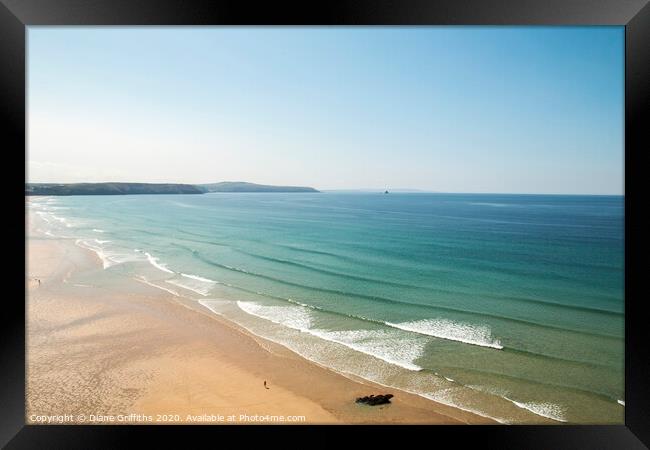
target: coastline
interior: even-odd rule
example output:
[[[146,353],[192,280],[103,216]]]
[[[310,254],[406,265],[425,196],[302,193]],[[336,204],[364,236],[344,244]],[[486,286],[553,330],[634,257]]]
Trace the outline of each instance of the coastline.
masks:
[[[412,394],[340,374],[305,359],[285,347],[254,335],[237,325],[211,313],[198,303],[176,297],[128,278],[109,288],[78,282],[77,275],[102,268],[98,255],[74,245],[74,240],[38,235],[30,221],[27,243],[27,423],[41,423],[34,416],[71,415],[126,416],[120,423],[285,423],[333,424],[338,423],[399,424],[493,424],[493,420]],[[389,392],[395,395],[390,405],[372,407],[354,404],[355,397]],[[66,423],[111,423],[109,419],[90,422],[76,419]],[[285,416],[285,422],[254,417]],[[155,420],[158,414],[172,417],[161,422]],[[288,416],[304,416],[305,420],[289,421]],[[152,422],[144,421],[138,416],[153,416]],[[237,416],[237,421],[227,421],[227,416]],[[252,418],[240,420],[241,414]]]

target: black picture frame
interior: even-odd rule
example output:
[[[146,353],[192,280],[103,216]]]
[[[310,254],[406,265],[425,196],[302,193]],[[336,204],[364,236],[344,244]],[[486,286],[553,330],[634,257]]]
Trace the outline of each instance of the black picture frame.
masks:
[[[5,156],[14,156],[13,165],[5,165],[5,171],[17,179],[2,184],[13,207],[9,214],[17,225],[13,232],[25,231],[24,175],[26,150],[26,27],[33,25],[618,25],[625,26],[625,299],[625,424],[618,426],[498,426],[374,427],[303,426],[282,428],[281,432],[297,442],[313,442],[312,432],[330,436],[333,431],[348,431],[345,444],[374,444],[398,434],[405,444],[421,438],[435,446],[446,440],[456,446],[471,443],[482,448],[519,449],[637,449],[650,444],[650,355],[647,344],[647,320],[643,312],[647,296],[643,288],[645,237],[647,226],[644,197],[639,189],[648,166],[646,154],[650,149],[647,127],[650,84],[650,7],[647,0],[478,0],[471,1],[391,0],[366,0],[293,2],[279,1],[260,2],[215,0],[0,0],[0,118],[6,129],[2,136]],[[204,426],[47,426],[25,425],[25,312],[19,296],[25,292],[25,285],[18,274],[7,282],[17,289],[16,295],[4,296],[0,345],[0,443],[8,448],[109,448],[122,447],[144,431],[151,438],[170,443],[179,438],[185,442],[188,437],[219,439],[226,433],[237,439],[247,436],[263,437],[281,427],[267,426],[245,427]],[[19,239],[6,236],[5,245],[10,247],[11,257],[24,262],[25,249]]]

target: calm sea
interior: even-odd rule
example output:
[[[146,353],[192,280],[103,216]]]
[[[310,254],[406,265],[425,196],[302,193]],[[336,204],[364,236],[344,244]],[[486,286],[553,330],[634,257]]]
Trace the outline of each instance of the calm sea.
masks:
[[[586,423],[622,423],[624,411],[624,198],[620,196],[578,196],[372,193],[262,194],[216,194],[203,195],[31,197],[29,213],[37,216],[40,229],[48,235],[74,239],[77,244],[97,252],[105,268],[87,276],[98,283],[108,274],[128,277],[190,299],[260,335],[287,346],[303,356],[335,370],[408,391],[506,422],[564,421]]]

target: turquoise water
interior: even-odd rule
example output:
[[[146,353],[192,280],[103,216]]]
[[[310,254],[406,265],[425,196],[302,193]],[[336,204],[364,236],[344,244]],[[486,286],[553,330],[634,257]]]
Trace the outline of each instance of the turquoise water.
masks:
[[[624,268],[623,238],[624,198],[620,196],[577,196],[363,193],[275,194],[220,194],[201,195],[119,196],[31,198],[30,211],[39,218],[39,227],[50,235],[66,237],[96,252],[104,261],[104,271],[131,278],[200,302],[208,309],[236,321],[253,332],[276,341],[321,364],[507,422],[564,421],[586,423],[619,423],[623,422]]]

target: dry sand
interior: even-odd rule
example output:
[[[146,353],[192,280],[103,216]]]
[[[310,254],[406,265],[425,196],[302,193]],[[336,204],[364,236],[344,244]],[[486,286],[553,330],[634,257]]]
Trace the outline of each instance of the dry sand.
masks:
[[[284,347],[254,336],[191,302],[184,302],[159,290],[125,278],[116,289],[76,283],[73,275],[102,267],[95,255],[76,246],[73,241],[39,236],[30,230],[27,242],[27,418],[27,424],[48,421],[47,416],[70,415],[49,418],[54,423],[282,423],[269,416],[283,416],[286,423],[332,424],[337,423],[425,423],[432,424],[495,423],[488,419],[431,401],[415,395],[348,378],[304,359]],[[391,404],[372,407],[354,404],[357,396],[389,392],[395,395]],[[288,416],[305,416],[295,422]]]

